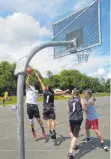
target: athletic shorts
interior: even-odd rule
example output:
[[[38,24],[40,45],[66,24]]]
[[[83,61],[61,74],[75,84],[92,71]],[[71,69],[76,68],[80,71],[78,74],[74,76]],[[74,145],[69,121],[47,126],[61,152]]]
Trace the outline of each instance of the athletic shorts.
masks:
[[[86,119],[85,125],[85,129],[91,129],[91,128],[95,130],[98,130],[98,119],[92,120],[90,120]]]
[[[70,125],[70,130],[72,133],[74,137],[78,137],[81,126],[82,122],[82,120],[74,121],[75,120],[71,120],[69,121]]]
[[[56,118],[55,112],[54,108],[46,109],[45,107],[43,110],[43,119],[46,120],[50,119],[55,120]]]
[[[37,105],[33,104],[27,104],[27,112],[29,119],[33,119],[33,117],[38,118],[40,118],[40,115],[39,110]]]

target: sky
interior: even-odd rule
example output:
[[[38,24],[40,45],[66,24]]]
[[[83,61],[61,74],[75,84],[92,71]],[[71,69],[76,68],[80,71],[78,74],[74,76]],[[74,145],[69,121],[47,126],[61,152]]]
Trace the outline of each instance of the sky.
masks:
[[[45,1],[41,0],[5,0],[0,2],[0,61],[6,60],[10,62],[15,62],[21,57],[27,55],[34,47],[44,43],[52,40],[52,25],[57,19],[64,18],[72,13],[76,12],[89,5],[94,0],[49,0]],[[66,69],[74,69],[78,70],[83,73],[87,74],[89,76],[101,78],[101,77],[106,78],[111,78],[110,67],[110,0],[101,0],[101,19],[102,41],[102,45],[98,47],[93,49],[90,53],[89,59],[88,63],[78,64],[78,61],[76,55],[72,55],[68,56],[58,59],[54,60],[53,57],[53,48],[47,48],[41,51],[34,56],[30,63],[32,67],[39,70],[45,78],[47,70],[51,70],[53,74],[58,74],[61,70]]]

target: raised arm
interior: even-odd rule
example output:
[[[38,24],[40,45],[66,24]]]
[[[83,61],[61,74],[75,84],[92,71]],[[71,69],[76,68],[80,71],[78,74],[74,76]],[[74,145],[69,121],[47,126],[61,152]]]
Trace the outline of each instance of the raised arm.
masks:
[[[46,88],[39,76],[37,72],[35,70],[35,75],[37,78],[37,79],[39,82],[41,86],[43,91],[47,89]]]
[[[66,93],[70,91],[68,90],[64,90],[66,91],[56,92],[55,91],[55,95],[61,95]]]
[[[29,80],[30,76],[31,75],[27,74],[26,85],[27,89],[28,88],[30,87]]]
[[[82,110],[85,111],[87,110],[87,106],[84,100],[81,98]]]
[[[88,106],[95,105],[95,100],[96,99],[92,98],[90,99],[86,102],[87,107]]]

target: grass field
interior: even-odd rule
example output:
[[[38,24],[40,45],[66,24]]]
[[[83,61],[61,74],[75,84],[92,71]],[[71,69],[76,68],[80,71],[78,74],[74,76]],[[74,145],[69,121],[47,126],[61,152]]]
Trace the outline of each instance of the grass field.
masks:
[[[17,103],[17,98],[18,97],[14,96],[9,97],[13,100],[6,101],[5,105],[6,103],[6,105],[15,104]],[[55,96],[55,100],[67,100],[71,98],[71,95],[67,95],[69,96]],[[108,96],[111,94],[107,93],[96,93],[92,95],[95,97],[101,97]],[[43,98],[42,96],[39,96],[38,101],[41,102]],[[2,105],[2,99],[0,96],[0,105]],[[24,103],[25,101],[25,95],[24,97]],[[82,98],[82,93],[81,96]]]

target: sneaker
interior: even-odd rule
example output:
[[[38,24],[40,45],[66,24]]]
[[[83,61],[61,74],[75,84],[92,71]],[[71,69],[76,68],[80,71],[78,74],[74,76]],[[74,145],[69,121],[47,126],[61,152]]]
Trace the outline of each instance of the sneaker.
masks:
[[[52,139],[53,133],[50,129],[49,134],[49,135]]]
[[[52,138],[53,139],[55,140],[56,138],[56,133],[53,133]]]
[[[92,142],[91,138],[87,138],[87,142],[89,143]]]
[[[68,153],[68,159],[74,159],[74,157],[72,153]]]
[[[102,148],[106,151],[108,151],[108,146],[104,145],[104,143],[101,143]]]
[[[89,136],[84,142],[84,143],[88,143],[92,142],[91,138]]]
[[[42,134],[42,138],[45,139],[46,139],[46,137],[45,130]]]
[[[36,138],[36,134],[34,130],[32,133],[34,138]]]

